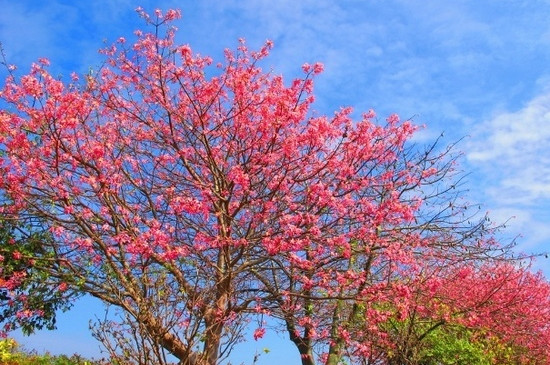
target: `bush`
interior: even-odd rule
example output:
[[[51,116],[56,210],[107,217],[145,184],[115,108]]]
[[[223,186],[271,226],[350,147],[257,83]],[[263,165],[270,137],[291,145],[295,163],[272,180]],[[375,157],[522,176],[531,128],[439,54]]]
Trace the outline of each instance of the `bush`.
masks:
[[[105,363],[103,362],[86,359],[79,355],[75,354],[71,356],[63,355],[52,355],[48,353],[44,354],[35,354],[20,350],[19,346],[14,339],[9,338],[7,339],[0,340],[0,363],[4,365],[100,365]]]

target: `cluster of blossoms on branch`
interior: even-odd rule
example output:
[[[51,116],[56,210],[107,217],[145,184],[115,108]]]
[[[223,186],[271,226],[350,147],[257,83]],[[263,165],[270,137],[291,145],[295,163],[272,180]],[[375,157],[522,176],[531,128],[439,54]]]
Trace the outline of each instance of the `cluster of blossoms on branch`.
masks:
[[[452,146],[441,148],[438,142],[424,148],[410,143],[417,127],[393,114],[380,124],[372,110],[353,120],[352,108],[343,108],[328,116],[312,113],[314,78],[324,70],[321,64],[303,65],[304,77],[286,84],[282,77],[259,67],[273,45],[268,41],[259,51],[250,51],[242,39],[236,51],[225,50],[225,61],[213,67],[211,58],[193,54],[190,46],[174,44],[175,29],[168,24],[181,16],[178,10],[148,14],[138,7],[139,14],[155,29],[152,33],[138,31],[131,47],[124,38],[103,51],[107,61],[96,73],[65,83],[49,74],[47,59],[34,64],[27,76],[9,75],[0,95],[0,185],[2,222],[11,225],[32,221],[11,234],[25,250],[23,254],[4,243],[0,253],[14,264],[0,273],[1,294],[15,304],[0,317],[10,325],[39,325],[40,302],[25,299],[50,292],[46,314],[72,296],[87,293],[120,310],[122,323],[118,326],[99,325],[96,335],[116,357],[131,353],[136,356],[120,360],[164,364],[167,352],[186,364],[216,364],[229,353],[251,322],[259,321],[252,338],[259,340],[272,322],[286,331],[300,353],[302,364],[338,364],[346,360],[359,364],[425,364],[449,353],[464,340],[472,347],[471,358],[497,361],[506,358],[523,364],[550,362],[550,285],[539,275],[530,273],[520,260],[493,239],[494,228],[462,199],[461,180]],[[435,355],[438,341],[450,345],[445,354]],[[136,344],[122,341],[124,330],[132,334]],[[22,313],[33,313],[30,323]]]

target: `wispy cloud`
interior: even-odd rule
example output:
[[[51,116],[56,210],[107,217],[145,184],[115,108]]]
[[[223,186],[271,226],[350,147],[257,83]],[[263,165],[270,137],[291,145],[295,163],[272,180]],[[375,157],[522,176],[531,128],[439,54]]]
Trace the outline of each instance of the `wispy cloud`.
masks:
[[[472,139],[467,156],[470,162],[481,169],[485,175],[494,177],[492,184],[487,187],[487,191],[494,199],[503,203],[532,205],[540,203],[540,199],[550,199],[550,91],[535,98],[529,102],[520,110],[513,112],[505,112],[497,115],[473,130]]]
[[[475,197],[484,200],[486,206],[490,208],[490,213],[494,221],[499,223],[508,222],[508,226],[506,231],[508,235],[520,235],[518,241],[520,250],[527,253],[548,252],[550,237],[550,89],[538,95],[517,110],[497,113],[491,118],[478,124],[473,130],[467,146],[467,161],[469,166],[475,173]],[[537,261],[536,268],[541,269],[548,274],[548,260],[543,258]]]

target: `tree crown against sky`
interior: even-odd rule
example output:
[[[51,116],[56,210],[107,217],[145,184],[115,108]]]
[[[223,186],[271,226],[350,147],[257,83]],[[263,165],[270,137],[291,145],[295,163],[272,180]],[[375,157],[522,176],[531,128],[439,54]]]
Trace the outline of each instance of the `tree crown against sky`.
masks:
[[[302,66],[305,76],[286,85],[282,77],[262,70],[259,64],[273,46],[269,41],[258,51],[249,51],[242,40],[236,52],[225,51],[225,62],[211,68],[211,58],[193,54],[189,45],[174,45],[175,29],[168,26],[180,13],[173,10],[151,14],[140,11],[155,32],[136,32],[137,40],[130,46],[124,38],[105,50],[106,65],[82,78],[75,74],[68,85],[48,74],[48,60],[40,60],[27,76],[8,78],[1,95],[6,107],[0,112],[1,188],[6,203],[2,208],[4,219],[13,222],[34,218],[54,238],[41,240],[46,254],[9,251],[12,259],[50,259],[52,264],[41,266],[57,294],[68,290],[92,295],[121,310],[130,326],[150,344],[150,353],[162,360],[163,351],[174,355],[184,364],[214,364],[227,355],[250,320],[258,320],[257,339],[265,332],[264,316],[278,318],[299,350],[304,364],[314,364],[316,356],[333,365],[346,358],[359,363],[395,362],[417,355],[425,327],[436,329],[447,323],[487,331],[499,342],[512,343],[528,356],[548,356],[541,346],[548,342],[547,327],[536,327],[549,315],[539,307],[548,301],[547,283],[510,263],[514,258],[493,240],[485,217],[478,218],[463,201],[452,150],[433,145],[423,150],[408,143],[417,127],[392,115],[381,125],[372,111],[353,121],[351,108],[342,108],[329,117],[312,113],[313,77],[323,71],[320,64]],[[511,312],[511,324],[522,314],[540,345],[533,350],[528,346],[529,335],[518,340],[512,335],[515,327],[495,326],[503,308]],[[536,302],[517,300],[517,284],[527,282],[540,294]],[[404,341],[400,327],[418,325],[417,342]],[[28,311],[14,313],[14,324],[42,313]],[[23,281],[11,280],[9,290],[14,291]],[[21,278],[33,270],[20,269]],[[25,307],[24,294],[17,302]],[[455,291],[444,290],[458,283]]]

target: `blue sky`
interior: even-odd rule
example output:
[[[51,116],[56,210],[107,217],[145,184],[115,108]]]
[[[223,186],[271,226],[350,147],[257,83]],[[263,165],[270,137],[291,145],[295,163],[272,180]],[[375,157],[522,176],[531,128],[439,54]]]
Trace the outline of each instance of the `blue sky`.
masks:
[[[461,166],[468,174],[469,200],[481,203],[497,222],[510,221],[502,239],[509,239],[519,234],[519,249],[528,252],[548,251],[550,240],[550,70],[550,1],[536,0],[434,1],[362,0],[252,0],[144,1],[123,0],[67,1],[0,0],[0,40],[10,63],[17,64],[23,72],[37,57],[49,57],[53,72],[66,77],[73,71],[84,73],[100,64],[102,58],[96,53],[97,49],[121,36],[131,37],[133,30],[145,27],[133,10],[140,5],[147,10],[177,8],[183,11],[183,19],[178,22],[178,42],[190,44],[195,51],[221,60],[223,48],[236,48],[238,38],[244,37],[252,47],[257,47],[267,39],[274,40],[275,48],[264,65],[289,79],[300,75],[302,63],[319,61],[325,64],[325,71],[316,82],[317,112],[330,114],[341,106],[353,106],[358,113],[374,108],[382,121],[388,114],[397,113],[427,127],[415,138],[420,142],[429,142],[444,131],[446,144],[466,137],[457,147],[464,152]],[[60,317],[60,330],[23,340],[30,347],[72,353],[97,354],[97,345],[87,337],[88,322],[102,308],[88,300],[79,303],[67,317]],[[550,278],[550,260],[540,259],[535,265]],[[271,351],[261,363],[278,363],[276,356],[285,351]],[[272,338],[255,343],[259,349],[272,345]]]

